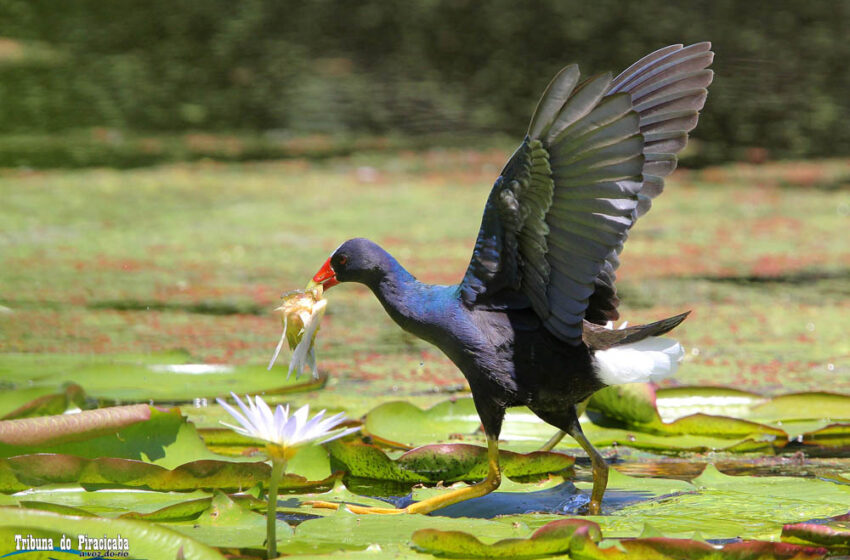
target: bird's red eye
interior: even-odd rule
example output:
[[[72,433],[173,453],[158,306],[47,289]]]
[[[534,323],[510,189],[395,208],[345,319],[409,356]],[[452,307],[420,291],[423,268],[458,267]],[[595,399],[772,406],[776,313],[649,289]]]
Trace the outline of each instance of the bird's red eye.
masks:
[[[344,265],[346,264],[348,260],[347,256],[343,256],[345,255],[339,257],[338,261],[340,265]]]

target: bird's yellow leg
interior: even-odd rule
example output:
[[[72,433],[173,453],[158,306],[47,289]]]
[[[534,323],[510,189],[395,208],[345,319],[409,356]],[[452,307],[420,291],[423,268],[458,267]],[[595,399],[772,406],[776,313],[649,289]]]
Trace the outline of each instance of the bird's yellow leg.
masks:
[[[591,515],[599,515],[601,512],[601,504],[604,493],[607,486],[609,467],[600,453],[596,450],[583,433],[577,418],[571,427],[569,433],[579,444],[591,459],[592,466],[593,484],[591,496],[591,500],[588,506],[588,513]]]
[[[562,430],[558,430],[538,451],[551,451],[563,438],[566,434],[566,432]]]
[[[487,435],[488,449],[488,475],[484,480],[476,484],[447,492],[410,505],[403,509],[366,507],[353,505],[345,505],[349,510],[356,514],[389,514],[412,513],[426,514],[450,505],[489,494],[499,487],[501,480],[498,445],[497,438]],[[305,504],[319,508],[338,509],[342,504],[318,501],[312,501]]]

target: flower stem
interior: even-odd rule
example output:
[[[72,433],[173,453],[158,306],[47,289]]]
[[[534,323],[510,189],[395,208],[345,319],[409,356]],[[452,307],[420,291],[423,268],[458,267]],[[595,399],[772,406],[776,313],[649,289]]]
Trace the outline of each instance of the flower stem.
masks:
[[[267,494],[267,550],[269,559],[277,558],[276,543],[276,511],[279,482],[284,472],[286,465],[286,461],[279,458],[272,458],[272,471]]]

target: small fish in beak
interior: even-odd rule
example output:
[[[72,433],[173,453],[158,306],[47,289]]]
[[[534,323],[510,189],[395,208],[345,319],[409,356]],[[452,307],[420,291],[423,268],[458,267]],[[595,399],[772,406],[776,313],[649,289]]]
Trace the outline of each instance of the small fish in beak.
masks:
[[[281,312],[283,327],[283,333],[267,369],[272,369],[286,339],[293,353],[288,372],[287,379],[294,372],[300,377],[306,365],[310,370],[315,379],[319,376],[316,362],[314,342],[320,323],[325,311],[327,302],[322,296],[324,287],[320,284],[309,286],[307,290],[296,290],[282,295],[283,304],[274,310]]]

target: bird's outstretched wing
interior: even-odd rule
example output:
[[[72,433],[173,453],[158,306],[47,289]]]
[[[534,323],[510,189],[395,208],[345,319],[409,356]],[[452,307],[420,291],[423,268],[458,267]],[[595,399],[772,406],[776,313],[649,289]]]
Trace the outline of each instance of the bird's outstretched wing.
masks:
[[[708,68],[713,58],[709,42],[689,46],[673,45],[652,53],[613,79],[609,73],[581,81],[577,65],[566,66],[550,83],[537,106],[526,137],[503,170],[489,196],[470,264],[461,285],[462,299],[469,305],[489,300],[506,289],[524,294],[549,331],[560,339],[577,345],[582,339],[582,321],[602,322],[617,317],[617,301],[614,283],[618,257],[630,227],[663,189],[663,178],[675,169],[677,153],[686,145],[688,132],[695,126],[713,75]]]

